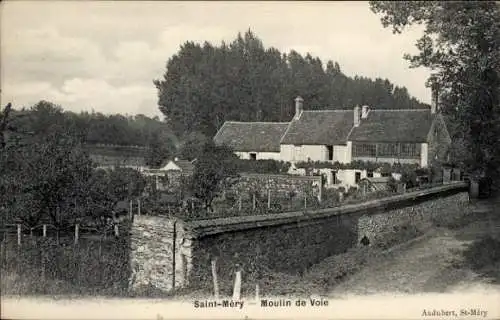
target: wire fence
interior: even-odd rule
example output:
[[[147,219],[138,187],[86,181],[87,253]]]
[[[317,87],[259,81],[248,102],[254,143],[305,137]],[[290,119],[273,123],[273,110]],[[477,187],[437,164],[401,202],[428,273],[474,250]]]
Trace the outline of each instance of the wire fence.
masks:
[[[17,232],[12,232],[12,228],[5,227],[1,243],[0,266],[5,276],[2,280],[2,290],[8,294],[80,294],[84,293],[93,294],[117,294],[125,292],[129,275],[129,237],[115,235],[113,229],[98,233],[90,228],[84,229],[75,228],[77,233],[72,235],[62,232],[57,237],[55,233],[48,232],[54,228],[48,228],[45,236],[18,227],[16,225]]]

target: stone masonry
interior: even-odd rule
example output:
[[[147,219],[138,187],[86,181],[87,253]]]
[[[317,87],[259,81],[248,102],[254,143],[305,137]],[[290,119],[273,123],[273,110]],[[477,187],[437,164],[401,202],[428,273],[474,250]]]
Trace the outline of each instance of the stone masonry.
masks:
[[[181,221],[158,216],[142,216],[134,216],[133,226],[131,232],[131,244],[130,261],[132,273],[129,283],[129,288],[133,291],[141,290],[142,288],[153,287],[163,291],[171,291],[173,286],[174,252],[174,223],[176,228],[175,251],[175,286],[178,287],[187,282],[183,276],[190,273],[191,266],[188,264],[191,260],[190,253],[190,243],[183,235],[184,223]]]
[[[329,256],[343,252],[350,248],[359,244],[362,237],[368,237],[371,244],[382,241],[396,226],[414,225],[423,231],[432,225],[432,217],[439,215],[459,215],[467,204],[466,187],[462,182],[372,201],[364,203],[307,212],[293,212],[255,216],[245,216],[195,221],[187,223],[180,221],[176,222],[175,277],[176,287],[210,288],[212,284],[211,260],[217,261],[217,270],[220,283],[231,283],[236,265],[243,270],[243,278],[249,274],[258,274],[265,270],[272,270],[293,273],[300,272]],[[164,291],[172,290],[173,264],[173,220],[166,217],[140,216],[134,219],[131,243],[131,261],[132,267],[131,290],[149,285]]]

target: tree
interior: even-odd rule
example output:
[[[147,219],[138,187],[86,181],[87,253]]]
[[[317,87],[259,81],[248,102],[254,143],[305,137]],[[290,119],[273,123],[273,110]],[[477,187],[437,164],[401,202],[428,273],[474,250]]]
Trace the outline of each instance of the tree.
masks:
[[[39,136],[28,144],[12,144],[2,153],[0,167],[0,188],[3,194],[7,210],[7,217],[11,219],[17,219],[30,226],[36,225],[41,219],[47,219],[57,226],[61,226],[63,222],[73,221],[86,213],[75,205],[82,202],[81,198],[92,172],[92,164],[88,156],[72,137],[55,131],[45,136]]]
[[[18,112],[12,109],[9,120],[3,112],[3,128],[14,129],[17,134],[8,136],[0,152],[0,198],[5,221],[19,220],[28,226],[34,226],[44,219],[59,227],[87,218],[111,217],[114,207],[118,201],[140,195],[145,187],[144,179],[140,173],[132,169],[120,168],[109,172],[102,170],[94,170],[92,161],[83,146],[81,126],[63,113],[62,108],[42,100],[27,111]]]
[[[192,160],[200,158],[200,156],[204,151],[205,146],[210,143],[211,143],[211,139],[201,133],[197,132],[192,132],[186,136],[184,141],[181,145],[178,154],[181,159],[192,161]]]
[[[350,78],[343,74],[339,64],[335,62],[328,63],[325,71],[321,59],[307,53],[303,55],[293,50],[287,54],[283,54],[275,48],[265,48],[263,42],[249,29],[245,34],[238,34],[235,40],[227,45],[223,42],[219,47],[209,43],[199,44],[191,42],[184,43],[176,54],[168,60],[166,71],[161,80],[155,80],[154,84],[158,90],[159,108],[176,135],[183,137],[196,131],[211,138],[225,121],[289,121],[294,113],[293,100],[298,94],[305,99],[307,108],[352,108],[361,96],[365,96],[363,102],[380,109],[402,107],[395,104],[392,98],[393,92],[379,82],[366,78]],[[402,101],[412,107],[424,107],[421,103],[410,97],[403,97],[403,99],[412,99],[412,103]]]
[[[170,158],[176,151],[175,145],[171,139],[167,136],[162,137],[160,132],[153,132],[150,137],[148,143],[148,152],[146,156],[146,163],[148,166],[157,167],[161,165],[165,160]]]
[[[194,196],[204,202],[206,210],[213,211],[212,203],[215,198],[233,182],[233,178],[237,176],[234,160],[236,157],[230,149],[224,146],[216,146],[213,142],[209,141],[204,146],[203,152],[195,163],[195,169],[191,181],[191,189]]]
[[[380,1],[371,1],[370,5],[373,12],[382,15],[381,21],[384,27],[392,26],[394,33],[400,33],[409,25],[420,24],[425,26],[424,34],[417,42],[418,54],[413,56],[406,54],[405,57],[413,68],[420,67],[430,68],[433,73],[426,84],[439,91],[442,103],[443,111],[451,123],[452,135],[456,149],[464,151],[455,153],[458,161],[472,173],[485,174],[491,177],[499,177],[500,159],[500,9],[498,2],[489,1],[477,2],[439,1],[419,2],[403,1],[398,2]]]

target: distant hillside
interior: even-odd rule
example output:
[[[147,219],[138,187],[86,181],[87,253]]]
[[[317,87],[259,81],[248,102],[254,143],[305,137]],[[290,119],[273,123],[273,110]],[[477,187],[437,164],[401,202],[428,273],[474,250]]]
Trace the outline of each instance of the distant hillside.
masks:
[[[247,121],[288,121],[292,118],[294,111],[293,99],[299,95],[303,97],[305,109],[342,109],[366,104],[378,109],[401,109],[428,108],[429,106],[410,96],[406,88],[393,84],[387,79],[372,79],[358,76],[348,77],[342,71],[338,62],[328,61],[325,68],[321,60],[308,54],[304,56],[295,51],[283,53],[274,48],[266,48],[260,39],[249,30],[243,35],[239,34],[233,42],[217,46],[207,42],[201,45],[193,42],[187,42],[181,46],[178,52],[168,60],[166,70],[161,80],[155,81],[159,96],[159,106],[175,133],[179,136],[198,130],[211,138],[226,120]],[[330,54],[335,57],[335,51]]]
[[[131,166],[147,166],[147,156],[150,152],[148,148],[145,147],[133,146],[105,145],[99,144],[85,144],[84,146],[93,162],[100,166],[114,165]]]
[[[128,157],[142,158],[147,164],[155,165],[174,154],[179,143],[177,138],[166,123],[156,118],[152,118],[142,115],[131,116],[115,115],[104,115],[100,113],[91,113],[85,112],[79,113],[64,111],[61,107],[46,101],[41,101],[29,109],[18,110],[13,113],[11,126],[22,132],[30,132],[32,136],[43,136],[55,131],[64,132],[73,136],[78,139],[84,144],[91,154],[112,157]]]

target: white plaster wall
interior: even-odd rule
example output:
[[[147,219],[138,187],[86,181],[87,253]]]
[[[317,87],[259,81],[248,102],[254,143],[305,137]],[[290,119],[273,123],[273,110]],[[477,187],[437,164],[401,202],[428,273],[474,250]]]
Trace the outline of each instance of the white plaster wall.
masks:
[[[355,176],[356,172],[361,172],[360,179],[366,178],[367,176],[367,171],[365,170],[359,170],[349,169],[347,170],[338,170],[337,175],[337,179],[342,181],[341,182],[341,186],[345,187],[347,189],[350,187],[356,187],[357,185],[355,181]]]
[[[293,150],[294,146],[292,145],[286,145],[282,144],[281,146],[280,144],[280,152],[281,160],[285,161],[292,162],[293,154],[294,153]]]
[[[310,161],[326,161],[328,158],[328,151],[326,146],[322,145],[302,145],[298,146],[292,145],[281,145],[281,159],[284,161],[294,162],[307,161],[309,157]]]
[[[235,153],[240,159],[244,159],[249,160],[250,158],[250,153],[255,153],[256,155],[256,159],[259,160],[265,160],[269,159],[276,160],[281,160],[281,157],[280,152],[251,152],[253,151],[247,152],[243,152],[239,151],[241,152],[235,152]]]
[[[352,160],[352,142],[350,141],[348,141],[347,144],[345,159],[346,157],[346,163],[350,163]]]
[[[423,167],[427,167],[428,165],[428,143],[422,143],[421,146],[421,153],[420,166]]]
[[[326,145],[302,145],[298,146],[292,145],[281,145],[281,160],[286,161],[293,162],[306,161],[309,159],[312,161],[329,161],[328,156],[328,149]],[[349,163],[351,156],[350,146],[334,145],[333,148],[333,161],[337,161],[341,163]]]
[[[310,158],[311,161],[327,161],[328,159],[328,151],[326,146],[322,145],[304,145],[300,147],[302,148],[298,157],[300,162],[301,161],[306,161]]]
[[[333,161],[337,161],[341,163],[349,163],[350,161],[350,154],[349,145],[343,146],[339,145],[335,145],[333,148]]]

